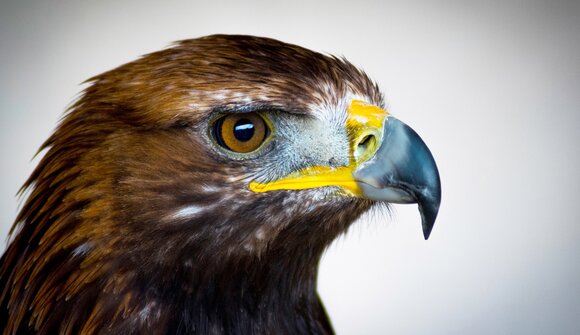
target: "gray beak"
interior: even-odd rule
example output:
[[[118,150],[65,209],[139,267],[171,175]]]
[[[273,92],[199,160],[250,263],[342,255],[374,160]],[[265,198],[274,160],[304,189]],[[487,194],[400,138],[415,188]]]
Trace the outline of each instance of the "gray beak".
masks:
[[[374,156],[359,166],[354,173],[354,177],[362,190],[365,197],[372,200],[406,204],[407,203],[417,203],[421,214],[424,239],[428,239],[433,227],[439,209],[441,198],[441,190],[439,173],[433,157],[426,145],[415,131],[405,124],[394,117],[389,116],[385,121],[382,141]]]

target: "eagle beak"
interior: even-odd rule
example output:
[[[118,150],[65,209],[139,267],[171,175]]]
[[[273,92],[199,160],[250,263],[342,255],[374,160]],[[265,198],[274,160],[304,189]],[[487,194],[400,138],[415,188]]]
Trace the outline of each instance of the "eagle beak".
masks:
[[[417,203],[421,214],[424,239],[428,239],[433,227],[439,208],[441,197],[440,177],[434,159],[426,145],[415,131],[405,124],[392,116],[387,116],[384,122],[382,137],[379,147],[371,158],[361,163],[353,172],[353,176],[361,190],[362,196],[372,200],[396,203]]]
[[[346,126],[348,131],[350,144],[350,165],[338,167],[322,166],[313,166],[265,184],[254,182],[249,183],[250,190],[257,193],[279,190],[297,190],[331,186],[339,187],[348,194],[367,199],[395,203],[417,203],[421,214],[424,238],[428,239],[433,227],[439,208],[441,196],[440,178],[436,164],[428,148],[416,132],[381,108],[371,105],[359,100],[353,100],[349,106]]]

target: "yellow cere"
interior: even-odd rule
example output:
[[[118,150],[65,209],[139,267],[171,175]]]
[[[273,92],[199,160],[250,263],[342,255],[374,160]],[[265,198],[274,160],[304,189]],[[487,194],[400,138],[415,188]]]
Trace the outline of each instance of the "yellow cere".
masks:
[[[366,126],[377,128],[377,129],[382,128],[385,117],[389,115],[386,111],[379,107],[372,105],[360,100],[353,100],[350,105],[348,109],[348,115],[347,124],[349,127]]]
[[[336,186],[341,188],[347,193],[354,196],[359,196],[362,192],[353,177],[353,172],[359,164],[372,156],[378,147],[384,121],[389,114],[382,109],[359,100],[353,100],[348,109],[348,115],[346,125],[349,134],[350,148],[349,156],[351,157],[349,166],[340,167],[318,166],[311,167],[298,171],[292,173],[278,180],[263,184],[255,182],[251,182],[249,186],[250,190],[254,192],[260,193],[278,190],[295,190],[316,188],[321,187]],[[373,145],[369,150],[373,151],[363,155],[354,155],[360,140],[371,134],[377,139],[373,141]]]

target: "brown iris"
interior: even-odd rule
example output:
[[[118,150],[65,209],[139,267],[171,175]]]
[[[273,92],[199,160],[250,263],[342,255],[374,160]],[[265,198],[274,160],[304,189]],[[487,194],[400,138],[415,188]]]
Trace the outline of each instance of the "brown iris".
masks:
[[[238,153],[247,153],[255,150],[263,143],[267,136],[269,130],[264,120],[259,114],[251,112],[252,113],[241,113],[228,115],[219,119],[214,123],[213,130],[214,136],[216,140],[221,146]]]

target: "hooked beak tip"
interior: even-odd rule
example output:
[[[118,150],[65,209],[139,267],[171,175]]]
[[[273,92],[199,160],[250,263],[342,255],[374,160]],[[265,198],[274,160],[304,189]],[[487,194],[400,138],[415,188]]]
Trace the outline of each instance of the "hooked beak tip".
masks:
[[[354,176],[360,187],[364,196],[369,199],[394,203],[417,203],[421,214],[423,233],[426,240],[430,237],[439,208],[441,199],[441,190],[439,173],[433,157],[426,145],[415,131],[402,122],[392,117],[388,117],[384,125],[382,142],[372,158],[364,163],[355,171]]]

